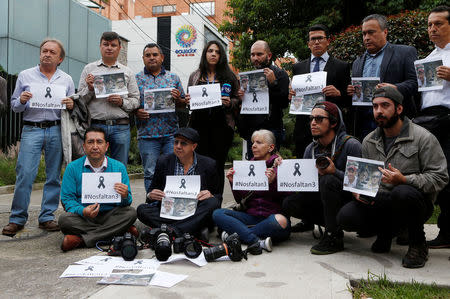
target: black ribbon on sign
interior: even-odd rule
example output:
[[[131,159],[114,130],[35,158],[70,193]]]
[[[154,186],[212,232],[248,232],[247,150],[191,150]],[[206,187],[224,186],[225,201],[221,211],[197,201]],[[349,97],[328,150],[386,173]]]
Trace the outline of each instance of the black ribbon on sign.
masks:
[[[181,186],[178,188],[182,188],[186,189],[185,183],[186,183],[185,179],[181,179]]]
[[[139,260],[134,263],[135,265],[138,264],[143,264],[143,260]]]
[[[258,102],[256,92],[253,92],[253,102]]]
[[[293,174],[294,176],[299,175],[297,176],[301,176],[300,169],[299,171],[300,167],[299,163],[295,163],[294,167],[295,169],[294,173]]]
[[[104,178],[105,177],[101,176],[99,178],[99,183],[98,188],[100,189],[102,186],[104,190],[105,188],[104,182]]]
[[[48,98],[52,98],[51,94],[50,91],[51,93],[51,88],[49,87],[46,88],[46,93],[45,98],[50,97]]]
[[[84,270],[87,271],[93,271],[94,270],[93,267],[95,266],[87,266],[89,267]]]
[[[306,81],[304,82],[312,82],[311,76],[313,75],[308,75]]]
[[[252,164],[250,164],[249,168],[250,172],[249,172],[248,176],[252,176],[251,175],[255,176],[255,174],[254,170],[255,166]]]
[[[202,92],[202,97],[206,97],[204,96],[208,97],[207,91],[206,87],[203,87],[202,90],[203,94]]]

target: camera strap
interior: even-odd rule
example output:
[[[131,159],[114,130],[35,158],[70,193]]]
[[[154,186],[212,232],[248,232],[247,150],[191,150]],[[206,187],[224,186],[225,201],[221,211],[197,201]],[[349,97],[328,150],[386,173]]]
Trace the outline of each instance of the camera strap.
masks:
[[[331,159],[334,163],[337,157],[342,151],[345,144],[349,139],[354,138],[354,137],[350,135],[346,135],[343,139],[343,141],[337,150],[338,151],[335,151],[331,158]]]

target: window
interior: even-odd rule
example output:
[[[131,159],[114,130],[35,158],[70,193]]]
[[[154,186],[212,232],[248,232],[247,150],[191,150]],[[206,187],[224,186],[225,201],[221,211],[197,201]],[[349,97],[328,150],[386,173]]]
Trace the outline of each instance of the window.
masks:
[[[206,16],[214,16],[215,14],[215,2],[199,2],[197,3],[191,3],[190,6],[190,14],[192,14],[194,12],[205,15]]]
[[[176,12],[176,5],[161,5],[159,6],[153,6],[152,9],[152,13],[155,14],[159,14],[172,13]]]

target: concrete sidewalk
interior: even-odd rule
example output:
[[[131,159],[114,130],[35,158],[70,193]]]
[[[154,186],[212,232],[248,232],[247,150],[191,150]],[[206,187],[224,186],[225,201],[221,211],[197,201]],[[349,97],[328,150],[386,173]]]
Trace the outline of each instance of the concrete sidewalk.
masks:
[[[187,262],[161,265],[159,270],[178,274],[190,275],[186,280],[169,289],[153,287],[111,286],[97,285],[98,278],[58,278],[67,267],[77,261],[99,253],[96,249],[80,249],[65,253],[59,249],[64,236],[60,232],[48,233],[39,229],[37,223],[42,191],[38,190],[32,192],[29,220],[23,232],[15,238],[0,236],[0,279],[2,283],[0,287],[0,298],[32,297],[37,298],[62,297],[69,298],[135,298],[142,296],[157,298],[325,298],[351,298],[349,280],[367,279],[368,272],[376,274],[386,274],[391,280],[408,282],[412,280],[450,286],[450,249],[430,250],[430,258],[424,268],[413,270],[401,267],[401,259],[408,249],[394,244],[390,254],[374,254],[369,250],[374,238],[361,239],[350,233],[345,234],[345,252],[324,256],[316,256],[309,253],[310,247],[317,242],[310,233],[296,233],[291,235],[291,239],[275,247],[273,252],[255,256],[250,255],[247,261],[210,263],[201,268]],[[134,207],[145,201],[144,183],[142,179],[131,180]],[[12,194],[2,194],[0,198],[0,226],[7,225]],[[229,206],[234,202],[228,185],[226,184],[223,207]],[[435,238],[437,232],[436,225],[426,225],[427,239]],[[148,249],[139,252],[138,258],[150,258],[153,252]],[[211,234],[212,242],[219,242],[215,235]],[[57,213],[61,213],[62,207]]]

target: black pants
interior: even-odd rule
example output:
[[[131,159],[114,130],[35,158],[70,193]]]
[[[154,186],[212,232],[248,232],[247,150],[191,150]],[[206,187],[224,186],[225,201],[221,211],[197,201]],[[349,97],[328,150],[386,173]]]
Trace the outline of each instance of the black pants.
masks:
[[[286,216],[299,218],[306,222],[325,226],[326,230],[330,232],[336,232],[340,229],[337,223],[336,217],[341,207],[351,200],[351,193],[342,190],[343,181],[333,175],[325,175],[319,177],[319,192],[301,192],[290,196],[284,199],[282,208],[283,212]]]
[[[301,159],[307,146],[311,143],[312,139],[309,117],[308,115],[297,115],[294,129],[295,149],[295,154],[298,159]]]
[[[195,214],[190,217],[180,220],[167,219],[160,217],[161,202],[144,203],[138,206],[137,211],[137,216],[140,221],[151,228],[158,228],[163,224],[171,225],[178,234],[186,233],[195,234],[199,232],[203,228],[208,226],[212,220],[212,212],[219,207],[219,201],[214,197],[211,198],[198,202]]]
[[[379,237],[391,238],[397,235],[400,229],[404,228],[408,228],[410,245],[416,245],[425,242],[424,224],[432,214],[433,210],[433,205],[431,201],[425,197],[423,193],[409,185],[399,185],[393,188],[391,192],[379,192],[375,198],[375,205],[368,205],[355,200],[348,203],[340,210],[337,216],[338,225],[347,231],[374,231]]]

